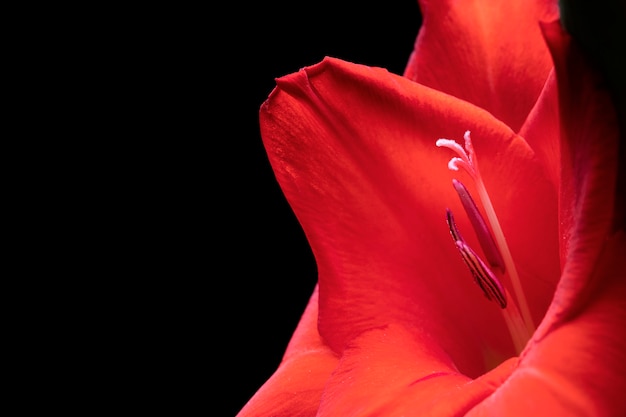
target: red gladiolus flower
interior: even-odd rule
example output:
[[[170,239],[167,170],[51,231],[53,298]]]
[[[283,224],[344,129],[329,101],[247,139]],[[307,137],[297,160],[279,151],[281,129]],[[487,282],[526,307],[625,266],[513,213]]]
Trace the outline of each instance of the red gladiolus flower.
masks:
[[[404,76],[331,58],[277,80],[277,86],[259,112],[262,136],[274,173],[304,230],[316,259],[320,281],[277,370],[240,412],[238,417],[291,416],[626,416],[626,238],[616,226],[625,214],[618,211],[618,128],[611,101],[559,22],[556,1],[464,2],[422,0],[420,4],[424,20]]]

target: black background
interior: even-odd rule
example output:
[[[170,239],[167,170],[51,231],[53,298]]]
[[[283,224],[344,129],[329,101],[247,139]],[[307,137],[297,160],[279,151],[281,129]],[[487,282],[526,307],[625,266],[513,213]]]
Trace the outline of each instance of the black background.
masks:
[[[208,103],[219,104],[219,111],[213,106],[209,112],[209,142],[218,145],[209,152],[210,194],[220,189],[220,197],[212,201],[208,238],[219,248],[209,250],[209,280],[223,291],[208,292],[212,312],[205,322],[200,320],[201,331],[211,335],[211,346],[224,350],[225,357],[208,352],[210,374],[207,381],[219,381],[218,402],[226,400],[224,416],[234,416],[277,368],[285,348],[313,289],[317,278],[314,258],[302,230],[276,182],[265,153],[258,130],[258,109],[276,84],[274,79],[318,62],[326,55],[357,63],[387,68],[390,72],[401,74],[411,53],[421,20],[417,0],[398,0],[372,4],[353,1],[335,2],[324,0],[306,4],[280,1],[258,2],[215,16],[216,21],[224,19],[229,23],[210,28],[209,47],[199,51],[212,62],[206,80],[214,93],[204,98]],[[229,296],[222,299],[224,285]],[[221,331],[215,333],[216,323]]]

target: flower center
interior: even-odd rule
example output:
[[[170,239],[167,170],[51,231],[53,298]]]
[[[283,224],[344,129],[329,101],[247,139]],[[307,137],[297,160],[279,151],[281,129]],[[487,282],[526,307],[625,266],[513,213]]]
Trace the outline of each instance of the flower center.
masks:
[[[475,232],[487,262],[484,262],[481,258],[465,241],[457,228],[451,211],[447,209],[447,222],[454,242],[475,281],[488,299],[496,302],[500,308],[518,354],[522,351],[535,329],[517,271],[501,227],[479,171],[477,159],[471,141],[470,132],[466,131],[464,135],[465,144],[464,148],[455,141],[443,138],[436,141],[436,146],[448,148],[458,154],[449,161],[448,168],[453,171],[457,171],[461,168],[465,169],[474,181],[487,216],[486,222],[466,187],[455,178],[452,182]],[[508,302],[511,297],[506,287],[502,285],[498,275],[502,277],[507,275],[512,286],[515,299]]]

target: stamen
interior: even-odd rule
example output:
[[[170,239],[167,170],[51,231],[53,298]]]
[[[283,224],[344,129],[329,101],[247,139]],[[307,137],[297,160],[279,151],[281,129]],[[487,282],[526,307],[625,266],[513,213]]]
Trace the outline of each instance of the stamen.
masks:
[[[488,220],[494,235],[496,245],[499,249],[503,261],[503,265],[511,282],[521,315],[529,334],[534,333],[534,325],[518,274],[501,227],[479,171],[478,166],[478,162],[474,151],[469,130],[464,133],[465,145],[465,150],[453,140],[441,138],[436,141],[436,145],[440,147],[445,147],[454,151],[458,156],[450,161],[448,165],[451,170],[457,171],[460,166],[466,169],[474,180]]]
[[[502,309],[506,307],[506,299],[503,287],[493,273],[470,247],[466,244],[457,227],[451,210],[447,207],[446,212],[446,220],[452,237],[464,260],[476,282],[483,291],[489,300],[496,300]]]
[[[446,210],[446,220],[450,230],[451,235],[454,241],[464,241],[457,227],[452,214],[451,210],[448,208]]]
[[[465,210],[475,231],[486,258],[492,268],[500,270],[502,274],[506,271],[502,256],[486,223],[467,189],[460,181],[453,179],[453,185],[459,196]]]
[[[466,264],[469,268],[476,282],[483,291],[488,300],[495,301],[503,310],[507,305],[507,301],[504,288],[495,275],[473,250],[463,241],[456,241],[456,245],[460,252]]]
[[[526,326],[515,303],[506,303],[510,297],[509,293],[496,277],[495,275],[474,251],[463,240],[457,227],[450,209],[446,209],[446,219],[453,239],[462,256],[463,261],[468,267],[476,283],[482,290],[487,299],[491,301],[495,301],[500,307],[506,324],[510,334],[517,353],[521,353],[532,334]]]

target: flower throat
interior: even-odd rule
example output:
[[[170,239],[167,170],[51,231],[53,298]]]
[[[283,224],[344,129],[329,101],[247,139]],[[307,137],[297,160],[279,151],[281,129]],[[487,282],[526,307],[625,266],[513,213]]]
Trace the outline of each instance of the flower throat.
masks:
[[[436,146],[450,149],[458,155],[448,162],[448,168],[454,172],[462,168],[469,173],[475,184],[487,217],[486,222],[466,187],[456,179],[451,180],[475,232],[484,255],[486,262],[466,243],[457,227],[450,209],[446,209],[446,220],[453,240],[476,283],[481,289],[488,300],[496,302],[501,310],[517,353],[521,352],[535,330],[528,306],[515,265],[494,209],[479,172],[477,159],[471,142],[470,131],[464,133],[465,148],[453,140],[441,138],[436,141]],[[507,275],[516,299],[512,299],[511,294],[498,278]]]

